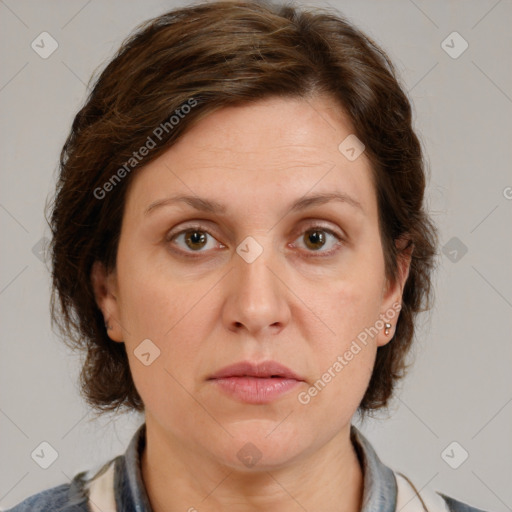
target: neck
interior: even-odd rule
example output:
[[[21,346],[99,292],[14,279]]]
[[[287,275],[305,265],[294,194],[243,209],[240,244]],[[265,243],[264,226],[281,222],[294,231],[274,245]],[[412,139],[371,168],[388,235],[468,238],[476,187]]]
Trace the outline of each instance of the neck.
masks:
[[[146,445],[141,458],[141,468],[144,484],[154,512],[194,511],[205,512],[219,512],[232,509],[242,512],[264,512],[318,510],[337,512],[359,512],[362,506],[363,474],[356,452],[350,440],[350,425],[315,453],[292,464],[272,471],[237,471],[201,454],[189,450],[177,439],[169,438],[169,434],[157,429],[148,429],[146,424]]]

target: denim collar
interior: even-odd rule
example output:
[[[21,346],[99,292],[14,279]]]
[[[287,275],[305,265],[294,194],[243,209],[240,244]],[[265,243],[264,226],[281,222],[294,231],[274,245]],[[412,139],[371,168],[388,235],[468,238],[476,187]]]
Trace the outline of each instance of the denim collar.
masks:
[[[355,426],[351,424],[350,437],[362,467],[364,480],[363,489],[363,496],[361,512],[394,512],[396,507],[397,486],[393,471],[382,463],[370,443]],[[139,428],[132,438],[124,455],[116,458],[114,484],[117,509],[126,512],[152,512],[151,507],[142,478],[141,467],[141,457],[146,443],[146,425],[144,422]]]

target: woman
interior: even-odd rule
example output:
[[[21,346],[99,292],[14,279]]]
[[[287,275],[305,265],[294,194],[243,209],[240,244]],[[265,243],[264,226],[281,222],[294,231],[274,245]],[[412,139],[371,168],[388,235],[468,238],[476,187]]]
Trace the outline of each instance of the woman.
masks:
[[[421,147],[411,125],[411,107],[383,50],[340,16],[261,2],[204,3],[168,13],[144,24],[125,43],[100,76],[84,107],[78,112],[61,155],[61,171],[51,218],[54,298],[53,316],[68,340],[88,353],[81,376],[84,397],[100,412],[124,408],[144,412],[145,420],[124,454],[96,469],[76,475],[72,482],[32,496],[11,510],[220,511],[324,510],[346,512],[437,510],[466,511],[478,509],[425,488],[419,492],[408,478],[384,465],[363,435],[350,423],[356,412],[363,416],[386,406],[405,368],[404,360],[413,340],[415,315],[428,307],[437,234],[423,206],[425,179]]]

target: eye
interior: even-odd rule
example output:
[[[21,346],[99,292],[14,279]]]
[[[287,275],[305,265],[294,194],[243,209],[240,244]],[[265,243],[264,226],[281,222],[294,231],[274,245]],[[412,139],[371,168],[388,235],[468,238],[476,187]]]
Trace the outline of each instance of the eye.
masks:
[[[215,239],[204,227],[198,225],[191,226],[176,233],[170,234],[165,238],[167,242],[178,247],[178,252],[186,253],[191,256],[191,253],[204,253],[212,249],[226,247]],[[306,230],[291,244],[292,248],[297,246],[296,242],[300,240],[299,247],[304,248],[310,253],[319,253],[319,256],[327,256],[332,255],[343,242],[343,238],[331,229],[321,226],[312,226]]]
[[[321,256],[327,256],[332,254],[337,251],[336,247],[341,245],[342,237],[332,230],[321,226],[313,226],[304,231],[303,231],[297,239],[303,241],[303,246],[310,252],[317,252],[321,253]],[[295,247],[295,242],[291,245]]]
[[[207,250],[215,248],[215,239],[206,229],[201,226],[192,226],[175,234],[172,234],[167,237],[167,241],[176,245],[185,252],[206,252]],[[222,244],[218,243],[220,247],[224,247]]]

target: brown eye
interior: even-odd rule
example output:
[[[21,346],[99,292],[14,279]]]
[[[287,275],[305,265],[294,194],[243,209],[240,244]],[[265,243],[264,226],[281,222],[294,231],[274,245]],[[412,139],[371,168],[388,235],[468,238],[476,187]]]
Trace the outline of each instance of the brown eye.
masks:
[[[209,252],[210,249],[221,248],[223,247],[207,230],[200,226],[192,226],[173,234],[169,235],[166,239],[168,243],[177,247],[180,252],[189,254],[194,253],[204,253]]]
[[[321,226],[313,226],[302,233],[292,245],[302,248],[308,253],[318,253],[318,256],[329,256],[334,254],[343,243],[343,238],[332,230]]]
[[[184,237],[186,245],[191,249],[201,249],[206,245],[207,241],[207,236],[204,231],[194,230],[189,230],[184,233]]]
[[[326,241],[325,233],[321,230],[315,229],[306,231],[304,234],[305,236],[304,240],[309,249],[317,250],[321,248],[325,245]]]

